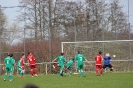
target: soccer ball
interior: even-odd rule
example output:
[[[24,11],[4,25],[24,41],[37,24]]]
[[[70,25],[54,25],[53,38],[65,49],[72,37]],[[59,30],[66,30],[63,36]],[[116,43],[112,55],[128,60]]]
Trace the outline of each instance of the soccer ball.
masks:
[[[113,57],[116,57],[116,55],[113,55]]]

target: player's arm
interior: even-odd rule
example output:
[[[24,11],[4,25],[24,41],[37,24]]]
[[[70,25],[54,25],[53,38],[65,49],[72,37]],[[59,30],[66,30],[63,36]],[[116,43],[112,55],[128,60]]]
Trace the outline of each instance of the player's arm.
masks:
[[[15,66],[15,60],[13,60],[12,64],[15,68],[16,64]]]
[[[90,62],[86,59],[84,60],[88,63]]]
[[[26,64],[24,59],[23,62],[26,66],[27,64],[27,62]]]
[[[64,58],[64,62],[66,65],[66,58]]]
[[[77,59],[76,55],[74,58],[75,62]]]
[[[29,66],[29,60],[27,58],[27,66]]]
[[[32,59],[35,61],[36,60],[34,56],[32,54]]]
[[[104,61],[103,57],[101,57],[102,61]]]
[[[18,67],[21,68],[22,68],[19,63]]]
[[[5,63],[2,67],[2,70],[5,70]]]
[[[101,57],[101,62],[102,64],[104,60],[102,56]]]
[[[56,58],[51,61],[54,62],[55,62],[57,58]]]

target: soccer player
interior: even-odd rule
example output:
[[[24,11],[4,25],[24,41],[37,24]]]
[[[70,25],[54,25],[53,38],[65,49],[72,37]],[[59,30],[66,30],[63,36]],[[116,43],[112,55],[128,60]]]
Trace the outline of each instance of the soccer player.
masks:
[[[69,71],[69,76],[72,76],[72,66],[74,62],[74,59],[70,60],[68,60],[67,64],[66,62],[66,67]]]
[[[79,53],[75,56],[74,60],[77,61],[77,66],[79,67],[77,67],[80,77],[84,76],[85,78],[84,67],[84,61],[88,62],[89,63],[88,61],[83,54],[82,55],[80,51],[77,52]]]
[[[24,73],[22,66],[22,59],[24,58],[20,58],[20,59],[17,64],[17,69],[20,76],[21,77],[23,77]]]
[[[29,67],[30,65],[30,72],[33,78],[33,76],[36,76],[37,78],[37,73],[36,75],[37,71],[36,65],[35,58],[32,54],[31,52],[28,52],[27,60],[28,64]]]
[[[103,58],[101,54],[103,53],[100,51],[99,52],[95,57],[95,61],[96,69],[96,75],[98,75],[98,71],[100,68],[100,72],[101,76],[103,75],[102,70],[102,64]]]
[[[66,58],[64,57],[64,53],[60,53],[62,54],[58,56],[53,60],[51,61],[54,62],[57,60],[58,61],[58,65],[60,69],[60,71],[58,75],[59,76],[63,76],[64,66],[64,62],[66,62]]]
[[[10,57],[10,54],[8,54],[8,56],[4,59],[5,71],[6,71],[4,75],[4,81],[6,81],[7,74],[8,75],[11,82],[13,80],[12,69],[12,61]]]
[[[110,69],[110,71],[113,71],[113,68],[111,64],[110,63],[111,55],[110,57],[109,53],[106,53],[104,57],[104,62],[103,69],[105,69],[107,67],[111,68]]]

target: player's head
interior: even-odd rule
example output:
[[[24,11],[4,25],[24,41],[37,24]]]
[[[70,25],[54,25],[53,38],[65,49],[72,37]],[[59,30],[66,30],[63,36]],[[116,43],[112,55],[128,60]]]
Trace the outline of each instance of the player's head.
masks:
[[[104,54],[107,56],[109,56],[109,53]]]
[[[64,55],[63,51],[62,53],[61,51],[61,55]]]
[[[27,84],[27,86],[26,84],[24,88],[39,88],[37,85],[33,84]]]
[[[24,53],[23,55],[22,53],[21,57],[25,57]]]
[[[10,54],[10,57],[13,57],[13,54]]]
[[[31,52],[28,52],[28,56],[30,53]]]
[[[78,54],[81,54],[80,50],[79,52],[78,50]]]
[[[28,52],[28,55],[33,54],[30,52]]]
[[[99,52],[100,56],[102,53],[100,50]]]

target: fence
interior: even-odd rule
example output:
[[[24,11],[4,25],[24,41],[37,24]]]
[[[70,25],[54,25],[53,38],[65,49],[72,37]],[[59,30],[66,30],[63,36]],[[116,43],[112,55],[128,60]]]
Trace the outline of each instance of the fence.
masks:
[[[132,72],[133,70],[133,68],[129,68],[131,67],[129,66],[133,64],[133,59],[131,60],[111,60],[111,63],[114,69],[114,72]],[[50,70],[51,68],[50,69],[50,64],[53,64],[53,62],[40,62],[42,63],[37,63],[37,73],[40,74],[46,74],[44,75],[51,74],[57,74],[59,72],[59,68],[54,69],[53,67],[51,72]],[[95,61],[89,61],[90,63],[89,64],[87,63],[84,64],[84,69],[85,73],[94,73],[95,71]],[[78,72],[76,68],[77,68],[76,61],[72,67],[73,68],[72,71],[74,73],[78,73]],[[28,66],[25,66],[26,74],[30,74],[30,70]],[[108,68],[103,71],[105,72],[110,72],[110,69]],[[65,68],[64,73],[67,74],[68,72],[67,68],[66,70]],[[16,68],[14,74],[17,74],[17,71]],[[4,70],[2,70],[2,75],[4,72]],[[4,65],[2,64],[0,64],[0,65]],[[54,63],[56,63],[55,61]]]

